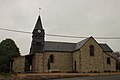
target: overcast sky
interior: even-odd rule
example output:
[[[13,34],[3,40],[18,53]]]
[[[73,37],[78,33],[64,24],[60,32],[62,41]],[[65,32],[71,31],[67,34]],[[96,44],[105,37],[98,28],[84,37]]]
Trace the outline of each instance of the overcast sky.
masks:
[[[96,37],[113,37],[120,36],[120,0],[0,0],[0,28],[4,28],[32,32],[33,29],[37,20],[39,13],[39,7],[42,8],[40,12],[44,29],[47,34],[57,34],[66,35],[79,36],[84,37],[82,36],[89,37],[91,36]],[[19,48],[22,55],[28,54],[29,52],[30,47],[32,38],[31,37],[32,35],[30,34],[18,33],[0,30],[0,41],[2,41],[4,39],[9,38],[13,39]],[[115,51],[120,51],[120,40],[96,40],[100,43],[106,43]],[[53,41],[72,42],[78,42],[83,39],[62,38],[46,36],[46,40],[49,41]]]

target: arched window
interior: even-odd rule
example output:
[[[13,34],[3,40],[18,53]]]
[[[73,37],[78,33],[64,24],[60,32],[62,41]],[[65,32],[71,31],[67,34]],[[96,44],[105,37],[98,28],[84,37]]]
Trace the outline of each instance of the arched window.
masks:
[[[51,55],[49,56],[50,62],[51,63],[55,62],[54,61],[54,55]]]
[[[107,60],[107,64],[111,64],[110,58],[108,56]]]
[[[94,56],[94,46],[92,45],[91,44],[89,48],[90,50],[90,56]]]

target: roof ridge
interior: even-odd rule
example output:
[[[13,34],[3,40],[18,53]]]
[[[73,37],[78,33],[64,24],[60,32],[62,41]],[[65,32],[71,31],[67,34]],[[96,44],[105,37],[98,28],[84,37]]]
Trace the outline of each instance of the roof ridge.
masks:
[[[97,44],[103,45],[107,44],[105,43],[99,43]]]
[[[74,44],[78,44],[76,43],[68,42],[64,42],[52,41],[44,41],[47,42],[58,43],[63,43]]]

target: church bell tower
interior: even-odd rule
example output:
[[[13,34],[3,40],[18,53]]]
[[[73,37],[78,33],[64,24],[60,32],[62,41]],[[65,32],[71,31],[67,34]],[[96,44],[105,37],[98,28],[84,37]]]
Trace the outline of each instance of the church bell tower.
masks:
[[[32,41],[30,50],[30,54],[39,53],[43,53],[44,51],[44,39],[45,35],[44,37],[45,33],[44,30],[42,26],[41,17],[39,16],[34,29],[32,33]]]

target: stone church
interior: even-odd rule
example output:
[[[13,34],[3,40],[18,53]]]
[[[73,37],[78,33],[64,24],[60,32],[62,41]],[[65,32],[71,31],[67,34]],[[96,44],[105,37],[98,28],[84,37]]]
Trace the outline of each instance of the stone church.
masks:
[[[45,31],[43,28],[42,24],[41,17],[39,16],[34,29],[32,33],[32,40],[31,45],[30,52],[28,55],[16,57],[13,62],[12,65],[12,70],[15,72],[23,73],[26,72],[25,68],[27,67],[27,71],[29,72],[37,73],[52,72],[77,72],[81,73],[88,72],[99,72],[112,71],[116,71],[116,62],[115,58],[110,54],[114,51],[106,44],[102,44],[97,42],[92,36],[85,39],[77,43],[59,42],[45,41],[44,36],[45,38]],[[27,65],[26,67],[26,63],[27,61]]]

